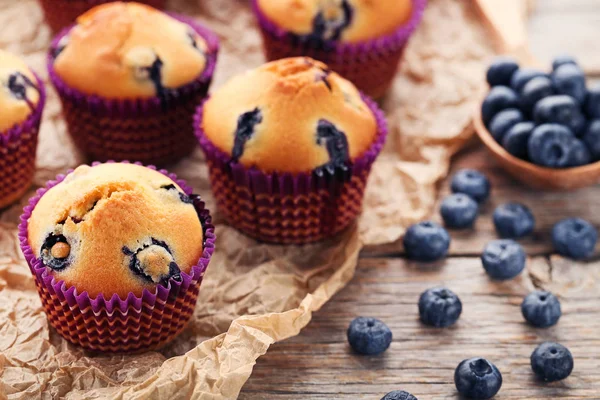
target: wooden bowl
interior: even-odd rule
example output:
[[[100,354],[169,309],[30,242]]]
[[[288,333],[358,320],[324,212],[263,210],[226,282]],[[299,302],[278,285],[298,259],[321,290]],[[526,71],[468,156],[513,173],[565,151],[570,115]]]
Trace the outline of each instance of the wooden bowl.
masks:
[[[482,119],[481,112],[481,107],[479,106],[474,115],[474,127],[479,137],[503,169],[519,181],[529,186],[537,189],[565,191],[593,185],[600,182],[600,161],[590,164],[578,167],[560,169],[556,169],[539,166],[516,157],[507,152],[492,136],[485,126]]]

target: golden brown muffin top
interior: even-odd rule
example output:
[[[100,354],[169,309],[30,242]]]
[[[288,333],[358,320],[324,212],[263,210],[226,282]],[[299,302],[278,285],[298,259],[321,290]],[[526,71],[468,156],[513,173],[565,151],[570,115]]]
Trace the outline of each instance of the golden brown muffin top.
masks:
[[[139,296],[145,288],[153,292],[157,284],[166,285],[170,278],[179,279],[181,272],[188,273],[201,257],[203,249],[203,229],[195,208],[190,199],[174,181],[159,172],[140,166],[130,164],[115,163],[93,166],[80,166],[60,183],[44,194],[34,209],[28,222],[29,242],[36,257],[49,267],[57,280],[64,280],[68,286],[75,286],[79,293],[86,291],[92,298],[101,293],[108,299],[115,293],[124,299],[130,291]]]
[[[390,34],[407,22],[411,16],[413,6],[411,0],[258,0],[258,5],[261,11],[272,21],[282,28],[298,35],[305,35],[327,40],[339,40],[352,43],[376,38]]]
[[[95,7],[79,17],[76,26],[60,42],[57,50],[59,53],[54,62],[54,68],[59,77],[69,86],[87,94],[113,99],[136,98],[146,98],[159,95],[166,89],[175,89],[192,82],[202,74],[206,65],[206,43],[192,28],[161,12],[148,6],[136,3],[113,2]]]
[[[256,167],[264,172],[310,172],[317,168],[331,165],[335,166],[349,161],[353,161],[364,153],[376,139],[377,127],[374,115],[363,101],[359,92],[351,83],[328,69],[325,64],[308,58],[290,58],[269,63],[246,73],[235,77],[214,93],[204,106],[203,117],[203,129],[207,138],[220,150],[247,167]]]
[[[10,128],[17,124],[24,122],[31,114],[38,103],[40,95],[38,84],[34,75],[25,63],[18,57],[0,49],[0,134],[7,133]]]

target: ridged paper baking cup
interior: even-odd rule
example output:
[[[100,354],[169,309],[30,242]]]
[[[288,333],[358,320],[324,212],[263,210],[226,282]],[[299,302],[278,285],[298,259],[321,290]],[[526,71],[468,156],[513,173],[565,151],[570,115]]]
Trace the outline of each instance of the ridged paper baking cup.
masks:
[[[410,20],[390,35],[358,43],[346,43],[339,41],[328,41],[317,43],[301,37],[285,30],[274,23],[261,11],[257,0],[252,0],[252,6],[262,32],[266,56],[269,61],[290,57],[307,56],[323,62],[336,72],[354,83],[361,91],[374,98],[378,98],[384,95],[391,85],[408,40],[420,22],[428,0],[413,0],[413,10]]]
[[[179,160],[192,152],[196,146],[192,124],[194,112],[197,106],[207,94],[216,65],[219,44],[217,36],[209,30],[196,23],[192,19],[174,14],[168,14],[192,27],[205,39],[208,48],[206,69],[194,82],[173,90],[169,90],[163,101],[157,96],[147,99],[129,100],[105,99],[98,96],[90,96],[70,87],[58,76],[53,67],[54,51],[62,37],[66,35],[71,28],[65,29],[53,40],[48,57],[48,69],[50,78],[60,97],[69,133],[78,148],[87,155],[90,160],[134,160],[149,164],[165,165]]]
[[[335,168],[333,172],[292,174],[264,173],[254,168],[247,168],[240,164],[231,161],[231,157],[214,146],[206,136],[202,128],[203,112],[203,104],[199,107],[195,117],[196,135],[206,156],[212,188],[219,209],[225,216],[231,225],[252,237],[267,242],[286,244],[302,244],[317,241],[334,235],[348,227],[361,212],[364,192],[368,176],[373,163],[384,145],[388,130],[384,115],[375,102],[363,95],[363,99],[375,116],[378,130],[375,141],[365,153],[354,162]]]
[[[39,130],[46,97],[44,85],[40,78],[34,74],[39,92],[39,99],[35,108],[25,121],[15,125],[6,132],[0,133],[0,208],[7,206],[21,197],[31,185],[34,174]]]
[[[110,2],[114,0],[39,0],[39,1],[44,12],[45,20],[53,31],[57,32],[66,27],[74,23],[77,17],[94,7],[103,4]],[[138,2],[160,9],[164,8],[166,0],[138,0]]]
[[[52,274],[51,270],[42,264],[41,260],[35,257],[28,241],[28,221],[33,210],[43,195],[50,189],[63,181],[66,175],[59,175],[56,180],[48,182],[45,188],[40,189],[24,209],[19,228],[19,238],[22,251],[33,275],[45,311],[51,324],[63,338],[88,350],[110,352],[130,352],[157,348],[171,340],[182,331],[193,314],[203,276],[209,263],[215,247],[215,236],[210,214],[201,199],[194,198],[194,204],[204,229],[204,248],[203,253],[197,264],[191,268],[191,274],[181,273],[182,279],[180,283],[171,279],[167,287],[158,284],[154,293],[144,289],[140,298],[131,293],[123,300],[116,294],[106,299],[102,294],[92,299],[87,292],[78,293],[75,287],[69,287],[62,281],[57,281]],[[162,170],[158,171],[175,181],[189,196],[193,189],[173,174]],[[157,170],[152,165],[148,167]]]

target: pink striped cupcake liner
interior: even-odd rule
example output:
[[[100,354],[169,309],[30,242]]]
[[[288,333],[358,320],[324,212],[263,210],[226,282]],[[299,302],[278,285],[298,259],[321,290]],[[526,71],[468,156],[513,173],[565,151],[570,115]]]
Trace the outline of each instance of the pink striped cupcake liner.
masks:
[[[39,130],[46,97],[44,85],[40,78],[34,74],[39,92],[39,100],[35,108],[25,121],[15,125],[6,132],[0,132],[0,208],[5,207],[16,201],[28,190],[31,185],[35,171],[35,164]]]
[[[384,145],[388,130],[384,115],[375,102],[363,95],[363,99],[376,117],[378,131],[375,141],[363,155],[353,162],[329,171],[296,174],[282,173],[264,173],[255,168],[246,168],[242,164],[231,161],[231,157],[214,146],[206,136],[202,128],[203,112],[203,104],[198,108],[195,119],[196,136],[206,156],[213,193],[216,199],[218,208],[232,226],[252,237],[262,241],[283,244],[303,244],[317,241],[333,236],[347,228],[361,212],[364,192],[371,167]]]
[[[210,213],[205,207],[204,203],[199,197],[193,196],[193,202],[202,224],[204,232],[204,248],[202,256],[192,268],[189,274],[182,272],[180,282],[171,279],[167,287],[160,285],[152,292],[145,289],[139,297],[131,293],[123,300],[116,294],[109,296],[100,295],[92,299],[87,292],[79,293],[75,287],[67,287],[64,281],[55,279],[50,269],[42,264],[41,260],[35,257],[28,240],[28,222],[34,208],[45,193],[65,179],[66,175],[59,175],[55,180],[48,182],[45,188],[39,189],[24,210],[19,227],[20,246],[35,280],[36,286],[49,322],[64,339],[87,350],[107,352],[134,352],[158,348],[170,341],[182,331],[193,314],[202,280],[215,248],[215,235]],[[192,188],[173,174],[161,169],[159,172],[174,180],[188,195],[192,194]],[[152,165],[148,167],[157,170]]]
[[[147,99],[128,100],[108,99],[83,93],[68,86],[58,75],[54,69],[54,55],[61,38],[68,34],[71,28],[64,29],[53,41],[49,51],[47,64],[50,78],[60,97],[69,133],[79,150],[86,154],[89,160],[105,161],[110,160],[134,160],[147,164],[166,165],[179,160],[192,152],[196,146],[192,124],[195,110],[199,103],[206,97],[216,66],[219,45],[217,36],[208,29],[196,23],[190,18],[173,14],[168,14],[193,28],[207,43],[207,65],[202,74],[193,82],[168,92],[162,99],[157,96]]]
[[[345,43],[338,41],[329,41],[318,43],[301,37],[285,30],[277,25],[264,14],[258,4],[258,0],[252,0],[252,6],[262,32],[266,58],[270,61],[289,57],[306,56],[323,62],[340,75],[351,81],[363,92],[373,98],[380,98],[387,92],[395,76],[405,48],[410,37],[420,22],[427,4],[427,0],[413,0],[413,11],[410,20],[390,35],[358,43]]]

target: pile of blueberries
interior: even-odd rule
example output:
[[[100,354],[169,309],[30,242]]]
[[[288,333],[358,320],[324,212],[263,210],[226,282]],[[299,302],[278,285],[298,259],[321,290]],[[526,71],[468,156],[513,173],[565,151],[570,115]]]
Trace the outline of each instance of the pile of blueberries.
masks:
[[[503,281],[515,278],[525,269],[526,255],[521,245],[514,240],[531,234],[535,226],[535,219],[529,208],[519,203],[507,203],[497,207],[492,215],[496,230],[501,239],[492,241],[485,246],[481,259],[484,270],[491,279]],[[453,229],[472,228],[479,213],[479,206],[489,198],[491,186],[487,177],[478,171],[466,169],[456,173],[451,182],[452,194],[442,201],[440,211],[446,227]],[[461,362],[455,370],[454,380],[458,392],[467,398],[478,399],[489,399],[497,394],[502,384],[502,375],[494,364],[483,358],[470,358]],[[450,244],[450,235],[446,229],[433,221],[424,221],[409,227],[404,238],[405,252],[410,259],[422,262],[438,261],[447,255]],[[597,230],[587,221],[577,218],[569,218],[558,222],[552,229],[553,246],[559,254],[574,259],[585,259],[593,254],[598,238]],[[420,319],[424,324],[438,328],[450,327],[459,319],[463,308],[462,302],[456,294],[446,287],[435,287],[422,293],[418,302]],[[356,353],[373,355],[385,352],[392,340],[392,333],[386,324],[375,318],[359,317],[352,321],[347,331],[348,341]],[[540,344],[533,352],[530,361],[533,372],[544,381],[551,382],[564,379],[570,375],[574,366],[572,354],[567,348],[557,343],[548,342]],[[559,299],[550,292],[538,290],[527,295],[521,305],[522,316],[530,325],[540,328],[551,327],[557,323],[562,313]],[[417,400],[414,396],[404,391],[392,391],[381,400]]]
[[[552,168],[564,168],[580,166],[600,160],[600,85],[587,88],[584,73],[573,57],[561,56],[554,59],[551,74],[531,68],[520,68],[514,59],[506,57],[496,59],[487,71],[487,80],[491,88],[482,105],[482,118],[492,137],[514,156],[541,166]]]

